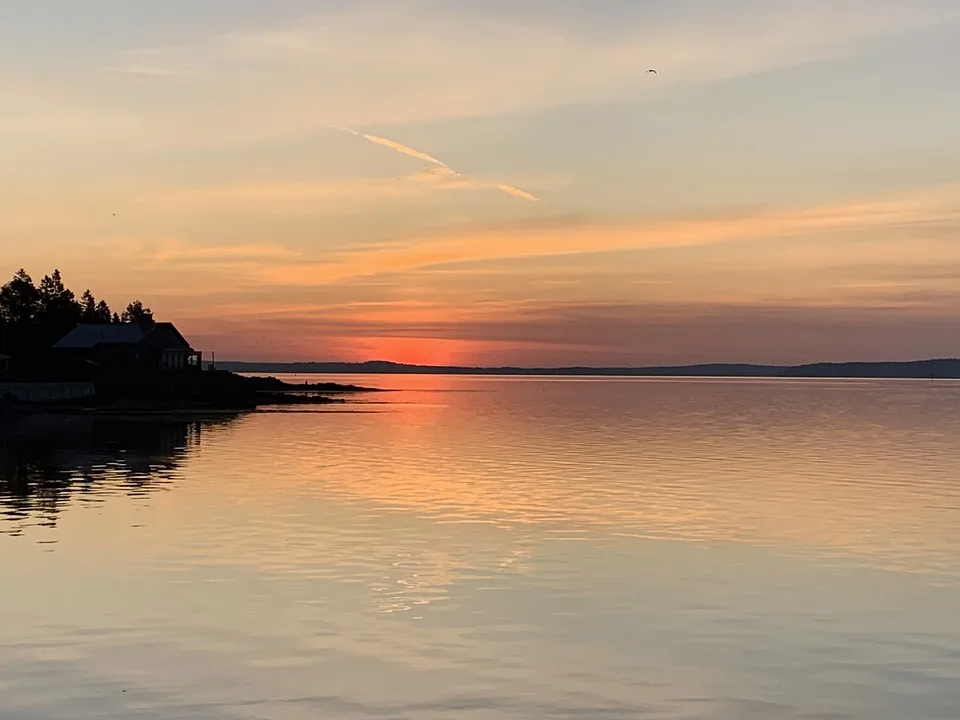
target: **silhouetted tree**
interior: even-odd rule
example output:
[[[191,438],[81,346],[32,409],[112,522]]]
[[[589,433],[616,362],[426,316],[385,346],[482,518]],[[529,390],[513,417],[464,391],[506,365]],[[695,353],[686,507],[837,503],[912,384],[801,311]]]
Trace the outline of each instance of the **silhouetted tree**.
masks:
[[[121,316],[111,310],[105,301],[97,299],[90,290],[86,290],[78,300],[74,293],[66,287],[59,269],[43,277],[38,286],[25,270],[21,269],[0,290],[0,352],[13,356],[15,368],[20,375],[28,375],[47,362],[49,348],[80,323],[103,323],[140,322],[153,313],[138,300],[130,303]]]
[[[86,323],[96,323],[97,302],[91,291],[87,288],[82,295],[80,300],[81,306],[81,322]]]
[[[57,341],[80,323],[120,323],[122,318],[103,300],[98,300],[90,290],[86,290],[79,300],[65,284],[59,270],[44,276],[38,286],[26,271],[21,268],[7,284],[0,287],[0,352],[12,356],[19,374],[28,375],[48,360],[48,351]],[[128,305],[122,317],[123,322],[138,322],[151,312],[137,299]]]
[[[98,302],[89,289],[83,293],[81,300],[81,305],[82,309],[80,322],[86,324],[111,323],[111,312],[109,307],[105,301],[101,300]]]
[[[50,307],[60,303],[70,303],[75,302],[75,297],[74,293],[66,288],[63,282],[59,269],[55,269],[52,275],[47,275],[42,278],[39,288],[41,303],[44,307]]]
[[[39,312],[41,296],[30,275],[26,273],[24,269],[20,269],[14,276],[12,280],[0,288],[0,319],[9,324],[26,324],[35,320]]]
[[[102,323],[110,323],[112,319],[111,316],[111,311],[105,300],[101,300],[97,303],[96,312],[97,322]]]
[[[125,323],[135,323],[144,320],[147,316],[153,314],[149,308],[145,308],[140,300],[135,300],[128,305],[121,316],[121,321]]]
[[[76,326],[80,321],[82,313],[81,305],[76,300],[74,293],[65,287],[59,270],[54,270],[53,274],[45,276],[42,280],[39,287],[40,305],[38,316],[41,334],[44,340],[53,343]]]
[[[38,288],[28,273],[20,269],[9,282],[0,289],[0,317],[3,323],[2,334],[4,352],[13,356],[21,367],[31,367],[49,347],[76,325],[82,315],[82,308],[71,291],[66,288],[58,270],[44,277]]]

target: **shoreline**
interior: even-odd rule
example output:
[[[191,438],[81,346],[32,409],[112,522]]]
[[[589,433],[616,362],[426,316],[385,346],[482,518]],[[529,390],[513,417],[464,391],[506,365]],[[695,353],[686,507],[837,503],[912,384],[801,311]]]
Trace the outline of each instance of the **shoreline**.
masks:
[[[329,383],[287,383],[273,377],[246,377],[227,371],[206,371],[195,375],[181,374],[172,376],[138,377],[94,381],[95,391],[91,397],[33,402],[0,399],[0,425],[8,425],[7,420],[36,415],[58,416],[101,417],[219,416],[252,412],[264,407],[288,407],[342,405],[350,402],[347,396],[381,391],[377,389],[349,384]]]

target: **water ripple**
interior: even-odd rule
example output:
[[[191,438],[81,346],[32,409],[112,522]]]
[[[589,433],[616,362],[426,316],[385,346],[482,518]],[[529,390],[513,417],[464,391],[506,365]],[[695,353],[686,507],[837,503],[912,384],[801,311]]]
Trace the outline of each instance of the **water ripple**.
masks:
[[[399,391],[334,412],[271,412],[207,420],[123,421],[89,418],[35,420],[0,433],[0,557],[11,592],[0,594],[0,714],[26,718],[85,716],[112,718],[531,718],[556,717],[940,719],[960,716],[960,632],[955,623],[960,581],[960,383],[901,382],[377,378],[376,383],[400,382]]]

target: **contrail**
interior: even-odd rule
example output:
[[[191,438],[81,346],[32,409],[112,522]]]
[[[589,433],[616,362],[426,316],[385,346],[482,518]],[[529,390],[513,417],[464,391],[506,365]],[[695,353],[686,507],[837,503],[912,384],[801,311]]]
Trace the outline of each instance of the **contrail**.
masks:
[[[504,192],[513,196],[533,202],[537,202],[539,199],[531,194],[521,189],[512,186],[501,184],[499,184],[494,187]]]
[[[362,133],[351,128],[341,126],[329,125],[329,128],[363,138],[373,143],[382,145],[398,152],[430,163],[442,167],[450,167],[438,159],[397,142],[384,138],[373,135]]]
[[[447,166],[433,167],[428,166],[420,172],[410,176],[406,179],[413,181],[428,182],[453,188],[473,188],[477,189],[486,188],[497,189],[512,196],[532,202],[537,202],[538,198],[523,190],[510,185],[472,180],[453,170]]]
[[[427,154],[414,149],[391,140],[368,134],[361,134],[363,138],[373,143],[379,144],[392,149],[400,153],[443,167],[450,167],[441,161]]]
[[[357,131],[347,127],[332,125],[327,125],[328,128],[351,134],[355,136],[362,137],[362,134]]]
[[[360,137],[370,142],[384,146],[397,152],[429,163],[437,167],[440,171],[435,174],[431,173],[435,178],[453,179],[460,183],[462,187],[487,187],[497,189],[512,196],[532,202],[538,202],[539,198],[523,190],[509,185],[492,183],[483,183],[469,180],[442,161],[428,154],[389,139],[360,132],[351,128],[332,125],[328,125],[329,128]]]

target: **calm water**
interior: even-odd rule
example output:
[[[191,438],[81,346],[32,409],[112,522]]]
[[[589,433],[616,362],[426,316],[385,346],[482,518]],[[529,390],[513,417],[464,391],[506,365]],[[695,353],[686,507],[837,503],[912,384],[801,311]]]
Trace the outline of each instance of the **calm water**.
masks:
[[[73,420],[55,428],[20,425],[0,438],[0,718],[57,719],[574,718],[957,720],[960,711],[960,384],[944,382],[497,379],[364,377],[361,382],[400,389],[333,411],[268,412],[206,423]]]

